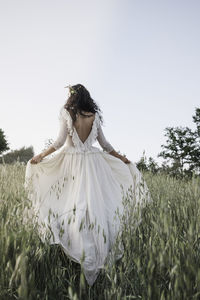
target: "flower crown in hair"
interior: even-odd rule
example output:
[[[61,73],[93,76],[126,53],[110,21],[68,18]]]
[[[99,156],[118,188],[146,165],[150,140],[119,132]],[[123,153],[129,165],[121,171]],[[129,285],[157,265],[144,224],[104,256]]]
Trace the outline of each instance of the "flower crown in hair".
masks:
[[[71,95],[76,94],[77,94],[77,90],[78,90],[82,87],[80,86],[78,87],[76,91],[71,85],[69,85],[64,88],[69,88],[69,89]]]

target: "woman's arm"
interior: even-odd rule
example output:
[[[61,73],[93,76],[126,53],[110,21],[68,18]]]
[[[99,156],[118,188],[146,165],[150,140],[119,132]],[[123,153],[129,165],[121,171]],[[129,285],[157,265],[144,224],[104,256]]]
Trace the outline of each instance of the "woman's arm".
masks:
[[[45,150],[41,153],[33,157],[30,162],[33,164],[37,164],[38,163],[46,156],[56,151],[56,149],[52,146],[49,147],[49,148]]]
[[[101,125],[100,125],[98,129],[98,134],[97,139],[101,147],[111,155],[112,155],[120,159],[125,163],[130,163],[130,162],[126,157],[121,155],[117,152],[116,152],[112,146],[106,139],[103,133],[103,131]]]
[[[56,140],[49,148],[45,150],[41,153],[33,157],[30,162],[33,164],[37,164],[38,163],[45,157],[54,152],[62,146],[66,140],[67,134],[67,122],[65,118],[60,113],[60,127],[58,136]]]
[[[120,159],[125,163],[130,163],[130,162],[126,157],[121,155],[117,152],[114,150],[108,153]]]

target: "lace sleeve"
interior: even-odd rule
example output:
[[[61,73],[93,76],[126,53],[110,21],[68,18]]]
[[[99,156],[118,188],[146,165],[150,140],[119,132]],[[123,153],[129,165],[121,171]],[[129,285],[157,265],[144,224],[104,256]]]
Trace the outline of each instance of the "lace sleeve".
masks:
[[[50,146],[53,146],[56,150],[60,148],[62,145],[63,147],[63,145],[66,140],[68,132],[67,120],[65,119],[63,115],[63,111],[61,109],[59,118],[60,122],[60,127],[58,135],[56,141]]]
[[[98,130],[97,141],[98,141],[100,145],[103,149],[104,150],[109,153],[110,152],[114,150],[114,149],[111,144],[107,141],[104,135],[101,125],[99,125]]]

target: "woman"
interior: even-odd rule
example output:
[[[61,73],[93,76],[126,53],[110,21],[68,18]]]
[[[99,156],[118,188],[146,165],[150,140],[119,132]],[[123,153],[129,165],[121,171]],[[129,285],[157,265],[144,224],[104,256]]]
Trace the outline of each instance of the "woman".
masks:
[[[38,218],[39,223],[44,229],[45,235],[49,227],[51,234],[49,239],[52,244],[60,244],[67,255],[76,262],[82,263],[85,276],[91,286],[111,255],[117,236],[120,231],[120,221],[116,214],[123,214],[123,194],[130,190],[134,192],[139,191],[138,185],[142,180],[141,175],[136,166],[125,157],[116,152],[112,146],[106,139],[103,133],[101,125],[102,121],[101,112],[99,108],[83,85],[69,86],[69,96],[67,102],[60,110],[60,130],[56,141],[46,150],[35,156],[27,163],[26,172],[26,186],[29,191],[29,196],[33,203],[34,211]],[[119,259],[123,253],[122,245],[111,259]],[[92,145],[97,140],[104,151]],[[147,187],[143,185],[143,192],[147,192]],[[142,201],[137,193],[137,202]],[[54,151],[54,155],[48,156]]]

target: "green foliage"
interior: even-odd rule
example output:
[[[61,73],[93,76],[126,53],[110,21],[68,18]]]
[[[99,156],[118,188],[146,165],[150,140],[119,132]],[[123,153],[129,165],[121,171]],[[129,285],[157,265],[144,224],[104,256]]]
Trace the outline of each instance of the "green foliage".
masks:
[[[148,171],[152,173],[153,174],[159,173],[160,169],[157,162],[151,157],[150,156],[147,160],[147,156],[146,158],[145,153],[143,153],[143,155],[139,161],[138,161],[136,165],[139,170],[145,172],[143,171]]]
[[[23,147],[18,150],[13,150],[7,153],[1,157],[0,158],[0,163],[6,163],[10,164],[11,163],[15,163],[17,161],[27,163],[29,159],[33,157],[34,155],[33,147],[32,146],[30,147],[26,147],[28,148]]]
[[[181,176],[187,175],[191,176],[194,172],[198,174],[200,173],[200,159],[199,161],[200,153],[200,109],[196,107],[195,114],[192,119],[196,125],[196,129],[194,131],[187,127],[167,127],[165,130],[165,135],[167,138],[166,145],[160,145],[164,150],[158,155],[171,163],[171,168],[172,174],[183,175]]]
[[[200,153],[197,147],[196,132],[193,132],[190,128],[186,127],[169,127],[165,129],[166,133],[165,135],[167,138],[166,145],[164,145],[160,146],[164,149],[159,155],[165,159],[170,159],[172,162],[172,166],[176,167],[178,173],[183,173],[185,169],[191,171],[195,170],[198,166],[198,163],[195,158],[199,157]]]
[[[0,129],[0,154],[7,150],[9,150],[8,142],[7,141],[4,133],[2,129]]]
[[[196,131],[198,136],[200,137],[200,108],[196,108],[195,111],[195,115],[193,116],[193,120],[196,125],[197,129],[197,131]]]
[[[121,300],[136,299],[155,300],[166,299],[170,300],[199,299],[200,295],[200,224],[199,220],[200,210],[200,182],[199,178],[188,180],[180,180],[161,174],[152,175],[150,172],[144,175],[150,189],[152,200],[141,212],[142,221],[140,223],[140,213],[134,209],[133,200],[127,193],[124,203],[127,217],[121,219],[123,230],[121,238],[125,251],[123,257],[111,267],[102,270],[93,287],[88,286],[83,275],[80,265],[70,261],[59,246],[51,246],[42,242],[39,237],[36,224],[28,218],[28,212],[30,205],[23,187],[25,167],[18,163],[14,165],[0,165],[0,213],[1,217],[0,236],[0,293],[0,299],[21,299],[32,300],[39,299],[61,300],[67,299],[108,300],[117,299]]]
[[[144,155],[137,164],[138,168],[143,171],[149,171],[154,174],[159,173],[169,174],[178,178],[189,177],[191,178],[194,174],[199,176],[200,172],[200,113],[200,109],[196,107],[195,114],[193,120],[196,126],[196,130],[194,131],[187,127],[167,127],[165,130],[166,144],[161,146],[163,150],[157,156],[164,158],[164,162],[159,167],[155,160],[150,157],[148,160]]]

